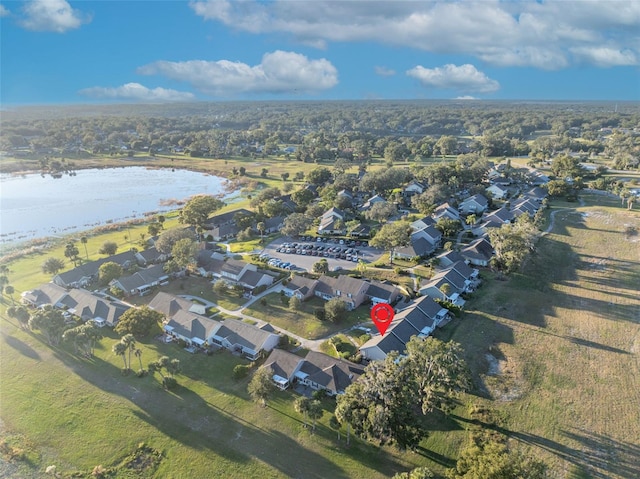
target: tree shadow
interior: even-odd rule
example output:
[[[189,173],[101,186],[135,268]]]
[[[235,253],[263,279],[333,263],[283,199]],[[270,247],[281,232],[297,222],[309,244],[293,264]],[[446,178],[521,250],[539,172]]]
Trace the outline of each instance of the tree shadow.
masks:
[[[640,445],[614,439],[607,435],[576,429],[570,431],[564,430],[560,432],[563,436],[580,444],[579,448],[574,447],[534,434],[510,430],[492,423],[488,423],[477,419],[470,419],[459,416],[454,416],[457,420],[479,426],[485,429],[493,430],[524,443],[544,450],[580,468],[589,472],[589,477],[597,479],[608,479],[614,475],[626,478],[636,478],[640,469]]]
[[[156,378],[154,386],[149,386],[149,377],[139,379],[134,376],[122,376],[118,368],[99,358],[79,358],[58,347],[54,353],[66,366],[83,379],[106,392],[120,396],[131,403],[131,414],[172,439],[192,449],[216,454],[231,462],[246,465],[256,459],[277,469],[283,474],[290,477],[303,477],[322,478],[326,477],[345,478],[349,476],[340,465],[297,443],[295,439],[279,431],[258,426],[231,411],[220,407],[204,399],[196,392],[180,385],[171,391],[165,391]],[[213,476],[226,472],[211,470]],[[312,466],[314,470],[308,470],[306,466]],[[142,381],[138,387],[135,381]]]
[[[23,355],[29,358],[37,361],[41,361],[41,358],[37,351],[27,344],[16,337],[12,336],[2,333],[1,335],[4,342],[9,346],[13,348]]]
[[[456,460],[445,456],[441,454],[427,449],[421,446],[416,447],[416,452],[420,455],[444,467],[449,468],[453,468],[456,464]]]

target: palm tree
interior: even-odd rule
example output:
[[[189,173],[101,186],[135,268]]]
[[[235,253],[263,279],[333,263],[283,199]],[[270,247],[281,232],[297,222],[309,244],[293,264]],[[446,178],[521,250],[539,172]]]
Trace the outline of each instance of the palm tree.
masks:
[[[310,403],[311,402],[308,398],[304,396],[300,396],[295,400],[294,405],[296,412],[303,414],[304,418],[304,427],[306,428],[308,424],[308,415]]]
[[[266,226],[264,222],[258,222],[256,226],[256,227],[260,233],[261,237],[261,243],[263,243],[264,239],[264,232],[266,228]]]
[[[447,299],[449,296],[450,291],[451,293],[451,285],[448,283],[444,283],[439,289],[445,296]]]
[[[137,348],[136,350],[135,348],[134,354],[139,360],[140,366],[140,370],[143,370],[143,366],[141,361],[142,351],[141,349]]]
[[[87,247],[88,239],[86,236],[82,236],[80,240],[81,242],[84,246],[85,251],[87,260],[89,259],[88,256],[88,252]]]
[[[120,342],[113,344],[112,351],[117,355],[122,356],[124,364],[124,370],[128,370],[127,366],[126,355],[127,347],[124,343]]]
[[[127,334],[121,338],[121,342],[125,347],[128,352],[128,359],[129,369],[131,369],[131,354],[136,348],[136,343],[135,338],[133,334]]]
[[[309,405],[308,412],[309,417],[312,419],[312,433],[315,432],[316,425],[316,421],[321,418],[324,412],[322,408],[322,403],[318,400],[312,400]]]

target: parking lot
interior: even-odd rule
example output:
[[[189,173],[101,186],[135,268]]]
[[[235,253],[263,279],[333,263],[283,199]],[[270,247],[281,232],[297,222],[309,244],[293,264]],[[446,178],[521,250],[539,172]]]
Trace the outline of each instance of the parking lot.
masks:
[[[329,271],[348,270],[355,268],[359,260],[369,263],[377,261],[383,253],[382,251],[368,246],[368,243],[355,240],[350,241],[331,238],[321,238],[319,242],[316,237],[306,237],[302,239],[293,240],[285,237],[276,240],[265,247],[262,254],[291,264],[291,267],[286,269],[312,271],[313,264],[324,258],[328,261]]]

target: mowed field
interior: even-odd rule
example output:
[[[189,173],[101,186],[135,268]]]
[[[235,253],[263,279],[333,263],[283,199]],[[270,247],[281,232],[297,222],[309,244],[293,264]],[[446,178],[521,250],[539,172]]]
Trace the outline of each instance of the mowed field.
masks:
[[[537,252],[526,265],[525,272],[505,281],[490,279],[469,304],[464,320],[453,325],[446,336],[465,345],[480,396],[471,400],[494,409],[498,421],[489,427],[505,433],[550,464],[553,477],[640,478],[640,210],[628,211],[620,207],[620,200],[585,195],[585,206],[567,204],[558,206],[552,231],[539,242]],[[635,227],[639,234],[627,234],[628,227]]]
[[[349,449],[329,426],[332,404],[325,403],[325,413],[314,436],[302,427],[302,417],[293,410],[293,394],[279,392],[265,409],[249,401],[246,391],[247,380],[231,380],[232,368],[245,361],[229,354],[191,355],[178,348],[148,339],[141,344],[143,365],[164,354],[181,359],[184,372],[178,376],[179,388],[171,393],[162,390],[157,379],[121,375],[122,360],[110,351],[118,337],[107,331],[93,359],[79,359],[64,348],[48,348],[37,334],[21,331],[0,308],[0,412],[3,442],[20,450],[22,459],[0,470],[11,477],[38,477],[52,463],[64,474],[80,470],[88,478],[95,465],[114,466],[143,442],[165,455],[152,477],[387,477],[420,464],[440,472],[453,465],[467,438],[466,429],[480,425],[509,435],[512,444],[544,459],[551,467],[551,477],[636,478],[640,467],[640,235],[626,234],[630,225],[640,230],[640,211],[621,209],[619,200],[585,195],[585,206],[573,203],[551,205],[555,221],[551,232],[539,241],[536,252],[522,272],[504,280],[484,271],[485,283],[468,303],[465,318],[451,322],[438,336],[461,342],[474,375],[475,393],[464,396],[451,418],[433,421],[433,432],[416,453],[404,453],[355,441]],[[485,424],[469,416],[473,405],[491,409],[493,420]]]

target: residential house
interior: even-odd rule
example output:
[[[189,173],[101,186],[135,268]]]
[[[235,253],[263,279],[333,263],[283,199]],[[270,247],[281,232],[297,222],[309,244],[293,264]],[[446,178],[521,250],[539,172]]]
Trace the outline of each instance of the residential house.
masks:
[[[246,209],[242,208],[209,217],[206,221],[205,224],[206,229],[211,229],[225,225],[235,224],[234,218],[236,214],[253,215],[254,213]]]
[[[343,300],[346,304],[348,310],[353,310],[362,304],[367,299],[366,292],[370,284],[360,279],[350,277],[345,275],[341,275],[335,278],[330,276],[322,275],[319,279],[314,291],[315,295],[325,300],[329,300],[336,298]]]
[[[500,200],[505,199],[508,195],[509,191],[505,186],[497,184],[492,184],[484,190],[489,193],[490,193],[492,198]]]
[[[66,289],[54,283],[46,283],[41,285],[37,288],[30,291],[26,291],[21,294],[21,297],[23,304],[37,308],[48,305],[51,305],[57,308],[63,308],[61,301],[68,293]]]
[[[371,233],[371,226],[367,225],[361,223],[356,226],[349,232],[349,236],[359,238],[369,238]]]
[[[374,305],[381,303],[393,304],[397,300],[400,295],[400,290],[395,285],[374,280],[372,280],[367,288],[366,295]]]
[[[360,210],[362,211],[366,211],[372,208],[373,205],[377,203],[386,203],[387,201],[386,199],[381,196],[377,194],[367,200],[361,207]]]
[[[422,218],[411,223],[411,227],[413,231],[418,231],[428,227],[429,226],[433,226],[436,224],[436,220],[429,216],[427,216]]]
[[[138,262],[141,266],[148,266],[153,264],[157,264],[166,262],[169,258],[169,254],[164,254],[158,251],[155,247],[151,247],[142,251],[137,252],[136,255]]]
[[[545,198],[547,198],[548,194],[547,190],[543,188],[539,187],[534,187],[524,193],[523,197],[534,201],[541,204]]]
[[[448,203],[444,203],[437,207],[432,216],[437,220],[443,218],[452,220],[456,221],[460,221],[460,215],[458,210]]]
[[[462,201],[459,206],[459,211],[464,214],[477,214],[482,213],[487,210],[489,206],[489,202],[487,198],[480,194],[476,194]]]
[[[413,240],[414,237],[418,238],[420,237],[424,238],[432,244],[434,250],[440,247],[442,243],[443,235],[435,226],[431,225],[416,231],[414,231],[411,236]]]
[[[265,230],[264,228],[264,233],[267,234],[273,233],[279,231],[284,225],[284,216],[277,216],[272,218],[268,218],[264,220]]]
[[[451,317],[449,310],[443,307],[435,301],[430,296],[423,296],[418,298],[411,307],[420,311],[425,316],[434,322],[435,326],[439,326],[447,319]]]
[[[393,254],[393,259],[402,259],[411,260],[414,258],[424,258],[435,251],[435,245],[423,237],[414,237],[412,234],[410,244],[406,246],[395,248]]]
[[[98,279],[99,269],[101,265],[107,262],[113,262],[120,265],[125,271],[132,266],[138,264],[138,259],[133,251],[128,251],[94,261],[82,264],[71,270],[55,275],[52,281],[60,286],[66,288],[83,287]]]
[[[283,285],[283,293],[288,297],[297,296],[302,302],[314,296],[315,292],[315,288],[318,283],[318,280],[308,278],[298,275],[292,275],[289,281]]]
[[[172,317],[180,311],[185,311],[200,315],[206,315],[206,308],[204,305],[164,292],[159,292],[151,301],[148,306],[154,310],[162,313],[168,318]]]
[[[390,352],[395,351],[402,353],[406,351],[405,343],[399,339],[396,335],[392,334],[388,329],[384,336],[379,335],[375,335],[369,340],[360,346],[359,350],[364,359],[371,361],[376,360],[384,360]]]
[[[272,374],[272,379],[278,389],[285,390],[294,382],[295,375],[299,370],[304,360],[303,358],[287,351],[279,349],[273,349],[263,365],[266,368],[271,370]]]
[[[532,199],[527,198],[523,198],[517,200],[512,203],[511,207],[511,211],[514,217],[518,217],[524,214],[529,215],[532,219],[540,208],[540,203],[539,203]]]
[[[225,224],[214,226],[210,228],[206,226],[203,232],[204,237],[211,241],[219,242],[220,241],[225,241],[230,239],[235,238],[240,231],[240,228],[234,223],[225,223]]]
[[[227,282],[233,284],[237,284],[251,291],[258,286],[268,286],[273,283],[274,277],[263,270],[259,270],[255,264],[245,262],[241,260],[236,260],[231,258],[227,258],[220,267],[218,276]],[[216,271],[212,274],[216,277]]]
[[[454,271],[446,270],[436,274],[425,284],[419,288],[419,292],[423,295],[427,295],[431,297],[451,302],[457,306],[462,307],[465,302],[461,295],[465,290],[466,285],[464,278]]]
[[[322,216],[320,222],[318,229],[318,234],[325,235],[329,234],[332,235],[343,235],[346,233],[345,226],[345,213],[340,209],[333,207],[325,212]]]
[[[494,249],[488,240],[484,238],[479,238],[460,251],[460,255],[470,264],[477,266],[488,266],[494,254]]]
[[[279,335],[266,331],[255,326],[238,320],[229,318],[225,320],[219,328],[213,333],[212,342],[234,352],[240,353],[247,358],[253,361],[257,360],[263,352],[269,352],[279,343]]]
[[[463,261],[464,259],[460,254],[460,253],[454,250],[446,251],[442,253],[436,257],[438,265],[442,267],[447,267],[453,264],[458,261]]]
[[[364,373],[364,367],[346,360],[334,358],[325,354],[313,351],[309,351],[305,357],[304,361],[295,375],[299,383],[309,387],[315,390],[323,390],[330,396],[335,396],[344,393],[347,387],[361,375]]]
[[[396,351],[403,355],[406,350],[406,344],[414,335],[423,338],[429,335],[450,316],[449,311],[441,306],[428,296],[423,296],[407,307],[396,314],[394,319],[384,336],[375,335],[360,347],[363,357],[369,360],[383,360],[390,352]]]
[[[167,333],[184,341],[190,345],[194,344],[201,347],[205,347],[213,342],[214,333],[220,328],[220,323],[203,315],[197,314],[186,309],[180,309],[168,318],[164,323],[163,328]]]
[[[126,296],[132,296],[136,295],[143,296],[151,292],[152,288],[158,286],[168,284],[169,276],[164,270],[164,265],[158,264],[138,271],[132,275],[128,276],[124,276],[113,280],[109,283],[110,286],[115,287],[123,291]]]
[[[121,302],[113,300],[109,298],[100,296],[83,289],[71,289],[66,296],[59,301],[65,309],[71,314],[79,318],[83,321],[93,320],[97,326],[101,327],[107,325],[113,327],[116,325],[119,319],[130,307]]]
[[[203,277],[215,277],[219,278],[221,274],[221,269],[225,262],[225,256],[220,253],[207,250],[202,250],[198,252],[197,260],[198,272]]]
[[[402,189],[402,194],[405,199],[409,199],[414,196],[421,194],[425,191],[426,187],[424,184],[416,180],[412,180]]]

